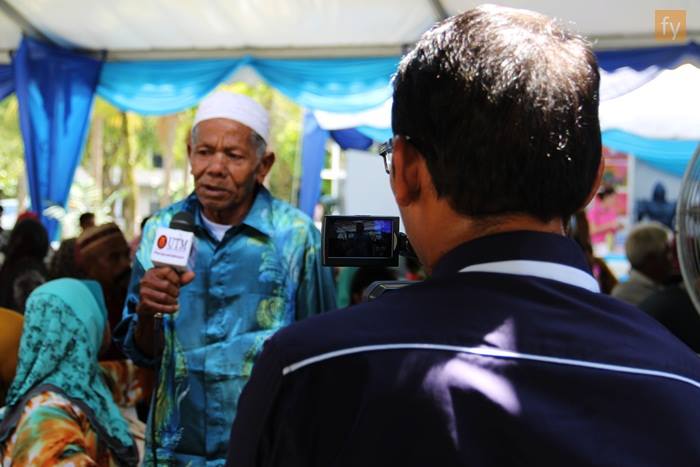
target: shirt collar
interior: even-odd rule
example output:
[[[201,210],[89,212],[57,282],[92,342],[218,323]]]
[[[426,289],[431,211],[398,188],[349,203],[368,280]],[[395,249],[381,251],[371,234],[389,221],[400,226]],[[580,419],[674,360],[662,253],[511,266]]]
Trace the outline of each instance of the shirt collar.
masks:
[[[562,235],[530,231],[514,231],[481,237],[462,244],[444,255],[433,269],[433,278],[455,274],[469,266],[479,264],[515,260],[524,260],[548,262],[561,264],[577,268],[590,275],[590,269],[581,248],[572,240]]]
[[[271,237],[274,231],[272,224],[272,197],[270,193],[263,185],[259,185],[258,187],[256,196],[252,206],[242,223],[260,232],[269,237]]]
[[[264,186],[259,185],[252,206],[241,223],[252,228],[269,237],[273,234],[274,230],[272,224],[271,216],[272,210],[272,196]],[[184,209],[192,213],[195,219],[195,226],[202,231],[207,230],[202,220],[202,207],[194,191],[185,201]]]

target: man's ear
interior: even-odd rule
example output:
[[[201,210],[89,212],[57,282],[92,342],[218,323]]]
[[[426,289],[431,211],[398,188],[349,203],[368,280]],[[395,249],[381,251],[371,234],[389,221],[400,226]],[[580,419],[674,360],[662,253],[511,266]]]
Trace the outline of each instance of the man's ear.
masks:
[[[394,140],[391,175],[390,173],[392,189],[398,205],[401,206],[407,206],[416,199],[420,195],[421,187],[421,179],[419,171],[422,158],[420,154],[414,146],[401,137],[394,138]]]
[[[260,162],[257,172],[256,179],[259,184],[263,183],[265,178],[271,169],[275,161],[276,157],[274,152],[266,152],[263,156]]]
[[[584,204],[578,209],[580,210],[584,209],[592,200],[598,191],[599,187],[601,183],[605,168],[605,161],[603,156],[601,154],[601,158],[595,180],[591,187],[591,190],[588,195]]]

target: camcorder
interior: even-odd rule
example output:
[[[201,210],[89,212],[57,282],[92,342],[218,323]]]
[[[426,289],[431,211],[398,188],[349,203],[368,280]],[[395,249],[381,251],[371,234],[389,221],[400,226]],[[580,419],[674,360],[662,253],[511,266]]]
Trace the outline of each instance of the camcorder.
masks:
[[[399,217],[393,216],[333,216],[324,216],[322,227],[322,253],[324,266],[360,267],[397,267],[399,263],[399,256],[416,259],[416,255],[410,244],[406,235],[399,231]],[[370,300],[377,298],[386,292],[392,291],[413,283],[409,281],[380,281],[372,284],[365,292],[365,299]]]

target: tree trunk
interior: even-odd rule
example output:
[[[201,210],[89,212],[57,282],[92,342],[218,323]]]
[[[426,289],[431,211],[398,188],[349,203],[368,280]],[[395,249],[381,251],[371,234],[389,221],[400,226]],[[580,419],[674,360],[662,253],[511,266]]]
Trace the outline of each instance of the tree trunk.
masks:
[[[125,112],[121,112],[122,122],[122,129],[123,139],[126,143],[126,151],[124,160],[124,164],[122,168],[124,186],[128,189],[124,198],[124,218],[125,222],[124,229],[127,238],[131,238],[136,234],[137,220],[137,210],[138,188],[135,176],[135,168],[137,161],[137,155],[138,148],[136,142],[136,135],[133,127],[135,122],[133,116],[131,119]]]
[[[20,214],[24,212],[27,208],[25,200],[27,196],[28,190],[27,185],[27,181],[26,166],[25,170],[21,171],[20,176],[17,187],[17,196],[18,204],[17,213]]]
[[[163,187],[160,198],[160,208],[164,207],[171,203],[171,190],[170,190],[172,175],[174,156],[174,147],[178,121],[178,116],[173,114],[160,118],[157,126],[159,143],[162,152],[163,164]]]
[[[104,127],[104,118],[96,115],[92,120],[91,126],[90,145],[90,153],[92,173],[98,198],[96,204],[101,205],[104,199],[103,184],[104,148],[103,149]]]

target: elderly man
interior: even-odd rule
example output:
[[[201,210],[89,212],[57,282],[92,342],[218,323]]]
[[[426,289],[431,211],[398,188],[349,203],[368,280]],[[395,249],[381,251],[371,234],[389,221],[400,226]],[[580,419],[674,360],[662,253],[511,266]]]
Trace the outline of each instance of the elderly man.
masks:
[[[346,310],[318,316],[286,328],[268,340],[240,400],[229,449],[229,463],[234,466],[481,466],[700,465],[700,359],[641,311],[600,293],[579,246],[565,236],[562,222],[590,201],[603,173],[598,108],[599,73],[594,53],[585,41],[538,13],[485,5],[446,20],[427,32],[402,60],[395,78],[392,115],[393,159],[386,153],[391,186],[412,245],[431,276],[427,280]]]
[[[673,271],[673,257],[671,249],[671,238],[672,232],[664,225],[658,222],[647,222],[634,227],[625,242],[625,251],[631,266],[629,278],[626,282],[620,283],[612,290],[612,296],[634,305],[639,305],[652,294],[663,287]]]
[[[205,99],[197,110],[187,150],[196,189],[189,197],[154,214],[146,225],[134,263],[130,292],[124,312],[125,317],[117,333],[127,354],[139,364],[160,368],[156,410],[150,417],[149,435],[155,433],[147,450],[148,462],[206,465],[223,465],[232,421],[236,412],[238,398],[264,341],[277,330],[293,321],[334,307],[334,292],[330,272],[320,267],[320,234],[310,219],[295,208],[272,197],[262,184],[276,157],[268,149],[268,118],[265,110],[251,98],[220,91]],[[192,213],[195,222],[196,254],[193,270],[180,275],[168,267],[153,268],[150,256],[157,227],[168,226],[173,216],[182,211]],[[154,330],[155,314],[164,314],[162,339]]]

